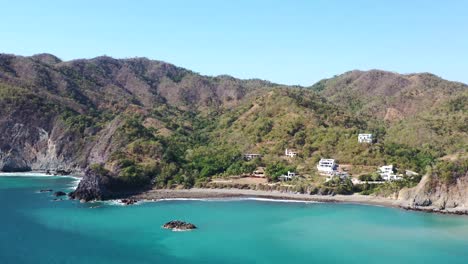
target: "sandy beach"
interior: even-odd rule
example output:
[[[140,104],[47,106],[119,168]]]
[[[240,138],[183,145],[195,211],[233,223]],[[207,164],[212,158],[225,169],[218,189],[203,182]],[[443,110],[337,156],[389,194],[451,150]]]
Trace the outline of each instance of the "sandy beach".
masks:
[[[356,194],[350,195],[343,195],[327,196],[289,193],[285,193],[277,191],[263,191],[255,190],[233,189],[209,189],[193,188],[191,189],[172,190],[166,189],[155,189],[130,197],[137,200],[152,200],[175,199],[214,199],[237,198],[259,198],[281,200],[311,201],[318,202],[341,203],[352,203],[393,207],[401,207],[401,201],[385,198],[372,196],[368,196]]]

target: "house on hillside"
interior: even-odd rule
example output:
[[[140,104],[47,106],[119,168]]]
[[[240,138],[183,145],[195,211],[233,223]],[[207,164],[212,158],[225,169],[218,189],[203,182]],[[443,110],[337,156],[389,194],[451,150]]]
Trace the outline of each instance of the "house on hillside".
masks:
[[[378,172],[383,180],[388,181],[397,180],[401,180],[402,178],[402,177],[394,173],[397,171],[393,165],[385,165],[387,166],[383,166],[379,167]]]
[[[292,180],[295,177],[297,176],[295,172],[292,172],[288,171],[286,175],[282,175],[278,177],[280,178],[278,179],[286,181],[288,180]]]
[[[247,153],[245,154],[244,155],[244,159],[249,160],[255,159],[256,158],[260,158],[262,157],[261,154]]]
[[[373,135],[371,134],[359,134],[358,137],[358,142],[361,143],[372,143],[373,141]]]
[[[294,150],[289,149],[285,149],[285,154],[287,157],[291,157],[292,158],[297,156],[298,154],[298,152]]]
[[[322,159],[319,162],[318,166],[317,164],[317,170],[322,174],[332,175],[335,173],[337,166],[334,159]]]
[[[262,177],[260,178],[266,177],[265,171],[265,167],[257,167],[257,169],[256,170],[252,172],[252,176],[255,177]]]

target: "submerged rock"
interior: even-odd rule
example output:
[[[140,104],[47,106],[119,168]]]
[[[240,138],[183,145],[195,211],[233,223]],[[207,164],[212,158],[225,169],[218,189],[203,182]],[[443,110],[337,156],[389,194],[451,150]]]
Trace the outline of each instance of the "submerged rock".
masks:
[[[43,193],[47,192],[51,192],[54,190],[50,189],[42,189],[38,192]]]
[[[54,193],[54,196],[58,197],[68,195],[66,193],[61,191],[58,191]]]
[[[197,228],[194,224],[182,221],[177,220],[174,220],[169,222],[163,225],[163,228],[168,229],[170,229],[174,231],[181,231],[192,230]]]

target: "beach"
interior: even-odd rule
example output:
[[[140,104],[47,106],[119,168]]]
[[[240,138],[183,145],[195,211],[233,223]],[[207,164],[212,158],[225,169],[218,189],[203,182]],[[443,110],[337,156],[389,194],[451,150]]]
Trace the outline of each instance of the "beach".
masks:
[[[391,207],[401,207],[402,205],[401,201],[387,198],[373,196],[369,196],[357,194],[349,195],[337,195],[331,196],[313,195],[294,193],[287,193],[276,191],[266,191],[242,189],[211,189],[193,188],[191,189],[154,189],[131,197],[132,199],[141,200],[155,200],[178,199],[215,199],[238,198],[257,198],[277,200],[302,201],[336,203],[351,203],[373,205]]]

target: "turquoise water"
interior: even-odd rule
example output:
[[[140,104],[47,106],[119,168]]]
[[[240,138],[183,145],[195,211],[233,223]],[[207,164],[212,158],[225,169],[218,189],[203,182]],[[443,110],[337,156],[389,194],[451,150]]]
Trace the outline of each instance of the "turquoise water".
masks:
[[[147,203],[127,207],[103,203],[84,204],[74,201],[53,201],[52,193],[36,193],[41,189],[67,190],[74,180],[69,178],[49,177],[9,177],[0,177],[0,263],[223,263],[427,263],[468,263],[468,217],[438,215],[404,211],[390,208],[357,205],[252,201],[170,201]],[[162,224],[173,219],[189,220],[200,228],[190,232],[172,232],[161,228]]]

